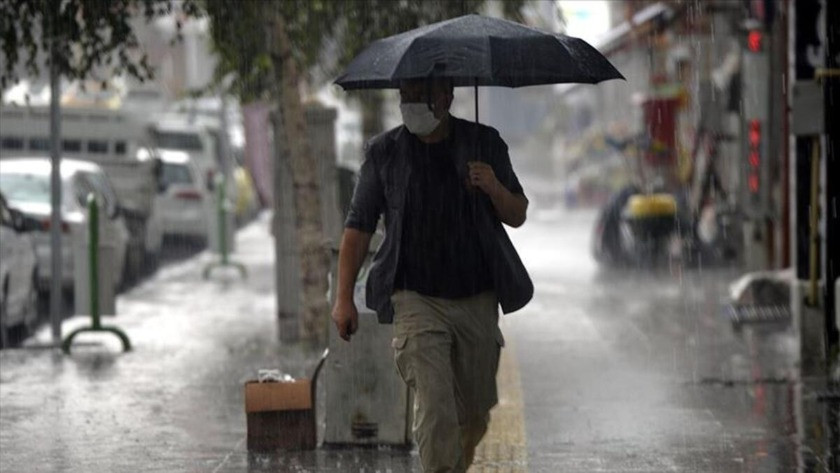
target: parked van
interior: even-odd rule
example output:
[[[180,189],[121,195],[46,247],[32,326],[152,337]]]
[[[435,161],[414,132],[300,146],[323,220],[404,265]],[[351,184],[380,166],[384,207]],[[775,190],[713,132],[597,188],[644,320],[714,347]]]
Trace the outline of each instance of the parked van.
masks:
[[[142,273],[145,265],[158,260],[162,242],[162,226],[159,213],[155,208],[160,164],[147,123],[128,111],[90,107],[78,108],[64,107],[61,113],[62,157],[92,162],[100,166],[112,184],[131,237],[129,244],[127,273],[131,279]],[[48,107],[2,106],[0,110],[0,159],[11,157],[47,157],[50,153],[50,112]]]

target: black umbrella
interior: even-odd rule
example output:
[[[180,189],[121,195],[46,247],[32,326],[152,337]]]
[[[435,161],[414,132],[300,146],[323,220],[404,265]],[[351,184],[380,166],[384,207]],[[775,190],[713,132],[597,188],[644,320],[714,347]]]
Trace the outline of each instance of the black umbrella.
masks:
[[[455,86],[474,86],[476,97],[476,123],[478,120],[478,86],[495,86],[516,87],[544,84],[571,83],[597,83],[608,79],[625,79],[600,52],[581,39],[553,33],[501,19],[491,18],[472,14],[429,25],[375,41],[359,54],[335,82],[346,90],[358,89],[399,88],[401,80],[439,77],[452,79]]]

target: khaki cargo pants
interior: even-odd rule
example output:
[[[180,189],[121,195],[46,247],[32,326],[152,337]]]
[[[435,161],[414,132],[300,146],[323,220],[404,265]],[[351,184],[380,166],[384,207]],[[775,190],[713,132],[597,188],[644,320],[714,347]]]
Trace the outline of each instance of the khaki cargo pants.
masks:
[[[392,300],[395,309],[393,346],[397,368],[402,378],[415,393],[413,434],[419,448],[421,462],[425,473],[465,472],[472,462],[476,446],[487,431],[490,409],[498,403],[496,381],[500,351],[504,341],[498,325],[498,303],[494,293],[488,292],[462,299],[446,299],[423,296],[415,292],[402,290],[394,293]]]

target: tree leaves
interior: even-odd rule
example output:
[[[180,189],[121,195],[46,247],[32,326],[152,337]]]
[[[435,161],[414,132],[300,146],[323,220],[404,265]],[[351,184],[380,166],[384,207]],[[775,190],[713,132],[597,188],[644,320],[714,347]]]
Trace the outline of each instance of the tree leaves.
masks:
[[[54,59],[61,75],[70,79],[85,79],[92,76],[98,79],[124,73],[142,81],[153,77],[153,72],[133,30],[132,23],[137,16],[148,22],[155,18],[177,10],[184,18],[198,16],[200,12],[195,0],[184,0],[175,4],[175,0],[0,0],[0,54],[0,87],[5,88],[12,82],[16,83],[23,76],[37,77],[49,62],[50,40],[55,39],[56,53]]]
[[[310,71],[319,64],[325,77],[333,75],[367,44],[376,39],[425,24],[477,11],[485,4],[486,0],[185,0],[0,0],[0,87],[5,88],[25,76],[38,77],[49,62],[49,40],[55,36],[57,52],[55,59],[61,75],[72,80],[93,77],[99,80],[115,75],[126,74],[142,81],[153,77],[154,73],[131,26],[137,18],[147,22],[175,12],[179,32],[184,20],[207,14],[210,20],[214,46],[220,57],[217,80],[234,72],[233,91],[245,100],[274,95],[273,64],[268,54],[271,32],[265,23],[273,11],[279,11],[286,20],[294,57],[304,70]],[[526,0],[502,0],[505,14],[513,15]],[[322,57],[326,44],[335,58],[331,63]]]
[[[268,41],[272,41],[270,29],[265,25],[277,10],[286,21],[287,30],[293,49],[293,55],[304,71],[320,71],[322,77],[332,77],[351,60],[361,49],[374,40],[423,25],[479,11],[487,0],[286,0],[278,1],[251,0],[205,0],[202,4],[210,19],[213,42],[220,59],[216,74],[218,80],[231,74],[236,77],[231,90],[245,102],[261,98],[274,97],[277,93],[273,70],[276,66],[267,55]],[[505,15],[516,17],[525,0],[501,0]]]

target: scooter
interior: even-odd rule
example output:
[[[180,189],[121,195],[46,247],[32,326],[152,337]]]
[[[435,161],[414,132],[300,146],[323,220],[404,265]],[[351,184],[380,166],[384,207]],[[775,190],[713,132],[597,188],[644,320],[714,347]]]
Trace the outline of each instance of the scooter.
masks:
[[[592,240],[592,252],[597,262],[610,266],[637,267],[648,267],[660,265],[673,255],[672,250],[679,240],[681,227],[676,198],[671,194],[660,192],[641,192],[636,185],[629,185],[614,194],[600,212],[596,223]]]

